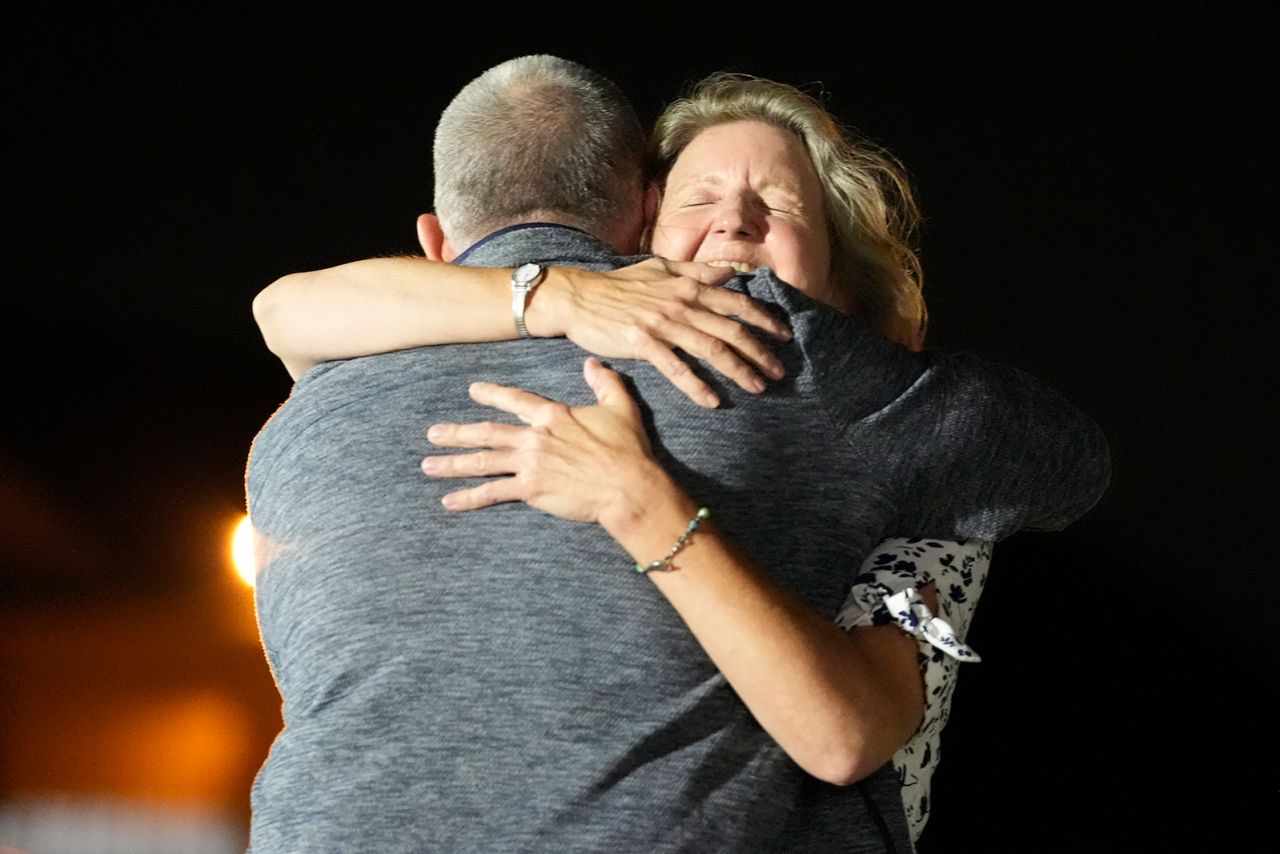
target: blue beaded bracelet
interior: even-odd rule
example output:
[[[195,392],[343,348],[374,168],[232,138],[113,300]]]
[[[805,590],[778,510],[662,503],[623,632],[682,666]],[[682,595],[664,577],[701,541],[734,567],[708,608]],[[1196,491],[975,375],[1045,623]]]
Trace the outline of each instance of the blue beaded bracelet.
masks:
[[[672,548],[662,559],[654,561],[646,565],[636,562],[635,571],[642,574],[655,570],[662,571],[668,571],[673,557],[684,548],[689,537],[704,519],[708,518],[710,514],[708,507],[700,507]]]

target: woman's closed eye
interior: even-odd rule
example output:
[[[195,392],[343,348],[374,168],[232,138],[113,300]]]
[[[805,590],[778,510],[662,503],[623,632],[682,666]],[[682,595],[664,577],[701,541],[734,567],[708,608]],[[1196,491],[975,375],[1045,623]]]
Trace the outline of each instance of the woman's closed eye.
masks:
[[[800,214],[802,206],[794,199],[783,197],[761,199],[761,204],[768,212],[778,214],[793,215]]]

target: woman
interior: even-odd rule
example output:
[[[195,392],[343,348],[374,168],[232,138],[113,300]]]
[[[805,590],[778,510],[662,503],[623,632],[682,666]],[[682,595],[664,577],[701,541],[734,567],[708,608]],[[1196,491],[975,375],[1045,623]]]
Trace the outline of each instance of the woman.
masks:
[[[770,583],[705,524],[694,501],[654,462],[636,407],[615,373],[590,359],[584,371],[600,405],[571,411],[520,390],[477,383],[472,396],[538,426],[435,425],[428,436],[439,447],[488,448],[483,456],[428,457],[422,467],[429,476],[516,475],[449,495],[445,506],[464,511],[515,499],[566,518],[599,523],[646,569],[689,571],[649,573],[761,724],[801,766],[830,783],[853,782],[894,757],[904,778],[904,801],[915,836],[923,826],[928,781],[909,765],[912,753],[934,753],[955,669],[920,650],[942,649],[957,657],[972,657],[943,620],[934,617],[936,583],[971,585],[967,606],[974,604],[989,554],[975,545],[887,542],[868,562],[836,624]],[[654,136],[665,187],[650,246],[654,254],[696,264],[652,260],[606,275],[554,267],[530,300],[526,321],[532,335],[566,335],[599,355],[648,359],[697,401],[714,407],[717,397],[671,350],[705,358],[746,390],[762,391],[761,374],[778,379],[781,364],[730,315],[784,338],[776,319],[741,295],[718,287],[732,272],[770,266],[784,281],[845,313],[856,313],[893,340],[919,350],[926,326],[919,265],[908,243],[917,215],[902,171],[882,151],[848,141],[822,106],[792,87],[748,77],[720,75],[665,111]],[[427,344],[515,337],[509,318],[509,270],[489,271],[413,259],[378,259],[284,278],[259,295],[254,312],[269,344],[296,378],[318,361]],[[428,257],[444,257],[429,218],[418,223]],[[897,613],[919,643],[891,628],[867,629],[871,622],[894,622]],[[797,690],[778,692],[777,676],[785,670]],[[968,561],[968,574],[953,579],[942,574]]]

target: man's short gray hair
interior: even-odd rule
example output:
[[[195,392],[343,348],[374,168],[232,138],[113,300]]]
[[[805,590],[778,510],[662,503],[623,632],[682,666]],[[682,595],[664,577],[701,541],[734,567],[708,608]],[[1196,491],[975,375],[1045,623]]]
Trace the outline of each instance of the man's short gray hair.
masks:
[[[644,181],[644,135],[632,105],[614,82],[576,63],[550,55],[532,55],[509,60],[486,71],[462,89],[442,113],[434,139],[435,210],[448,241],[459,251],[497,228],[556,215],[557,220],[595,234],[605,233],[635,206]]]

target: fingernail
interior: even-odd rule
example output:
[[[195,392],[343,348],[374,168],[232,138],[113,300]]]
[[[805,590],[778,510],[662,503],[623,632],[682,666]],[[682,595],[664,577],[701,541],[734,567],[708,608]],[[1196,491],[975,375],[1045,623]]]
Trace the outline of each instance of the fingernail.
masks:
[[[758,377],[753,377],[750,383],[751,390],[757,393],[760,393],[764,391],[766,387],[764,381]]]
[[[425,457],[421,463],[421,467],[424,473],[430,474],[435,472],[437,467],[436,461],[434,457]]]

